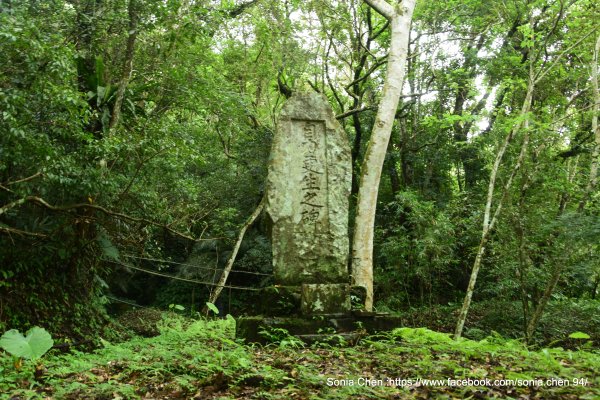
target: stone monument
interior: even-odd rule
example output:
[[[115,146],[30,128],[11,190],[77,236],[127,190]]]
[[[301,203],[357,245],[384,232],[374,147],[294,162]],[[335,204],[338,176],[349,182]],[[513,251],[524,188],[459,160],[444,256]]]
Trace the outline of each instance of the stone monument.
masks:
[[[292,291],[295,286],[301,290],[301,310],[303,315],[320,314],[336,314],[348,312],[350,308],[348,264],[349,250],[348,227],[348,202],[351,186],[351,155],[348,140],[325,97],[317,93],[296,95],[289,99],[282,110],[272,148],[268,174],[266,210],[272,221],[272,232],[273,266],[276,285],[287,287]]]
[[[337,121],[325,96],[317,93],[295,95],[287,101],[281,113],[272,146],[268,171],[266,211],[270,219],[274,278],[274,286],[263,289],[259,297],[261,316],[239,318],[236,327],[237,335],[252,341],[264,341],[259,332],[273,328],[281,328],[307,341],[323,340],[324,332],[335,332],[337,336],[355,337],[357,326],[369,332],[389,329],[398,323],[399,319],[378,314],[351,309],[350,282],[348,270],[349,252],[348,218],[352,168],[350,147],[345,132]],[[364,293],[359,290],[358,298],[364,298]]]

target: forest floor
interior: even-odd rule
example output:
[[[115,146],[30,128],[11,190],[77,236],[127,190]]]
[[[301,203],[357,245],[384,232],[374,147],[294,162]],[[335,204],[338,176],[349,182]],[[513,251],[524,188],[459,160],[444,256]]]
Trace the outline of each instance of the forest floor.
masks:
[[[248,346],[234,338],[235,323],[232,317],[211,321],[202,320],[192,321],[170,316],[161,323],[159,336],[149,338],[136,337],[123,343],[112,344],[103,340],[103,347],[91,352],[48,353],[37,366],[26,363],[17,371],[8,355],[0,355],[0,399],[326,399],[426,399],[501,398],[524,399],[600,399],[600,352],[556,348],[531,351],[519,342],[495,336],[479,341],[466,340],[454,341],[448,335],[421,328],[401,328],[380,337],[365,337],[355,346],[333,346],[325,344],[305,345],[293,338],[276,332],[270,334],[276,343],[266,346]]]

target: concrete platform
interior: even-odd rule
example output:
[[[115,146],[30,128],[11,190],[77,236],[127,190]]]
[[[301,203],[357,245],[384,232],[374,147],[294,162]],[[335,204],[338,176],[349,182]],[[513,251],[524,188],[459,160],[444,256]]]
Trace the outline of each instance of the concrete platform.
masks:
[[[268,336],[275,336],[284,333],[283,330],[291,335],[295,336],[307,343],[311,343],[316,341],[325,342],[342,338],[349,343],[354,343],[361,337],[366,335],[384,331],[389,331],[402,326],[401,317],[382,313],[373,313],[358,311],[354,311],[347,314],[323,315],[308,317],[297,316],[293,317],[268,317],[262,316],[244,317],[236,319],[236,337],[245,339],[247,343],[259,343],[264,344],[269,342]],[[271,334],[261,334],[262,330]]]

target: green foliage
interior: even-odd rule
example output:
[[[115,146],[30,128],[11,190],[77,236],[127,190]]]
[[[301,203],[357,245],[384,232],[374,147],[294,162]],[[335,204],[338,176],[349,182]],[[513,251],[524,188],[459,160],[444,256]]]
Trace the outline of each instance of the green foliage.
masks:
[[[0,347],[15,357],[20,357],[31,360],[35,360],[40,358],[50,349],[51,349],[54,343],[50,334],[45,329],[38,327],[33,327],[23,336],[18,330],[12,329],[4,333],[0,339]]]
[[[291,348],[296,349],[304,347],[304,343],[299,339],[291,335],[286,329],[280,328],[269,327],[267,328],[262,328],[258,333],[264,338],[271,344],[277,345],[281,348]]]
[[[567,348],[574,349],[581,345],[581,341],[576,340],[569,340],[569,335],[578,331],[589,332],[592,345],[597,347],[600,339],[600,315],[597,301],[564,299],[551,301],[539,324],[539,327],[531,341],[530,345],[537,347],[548,346],[560,346]],[[495,332],[509,339],[523,339],[524,335],[522,328],[523,322],[522,304],[516,300],[510,302],[496,300],[492,301],[481,301],[473,304],[469,316],[464,336],[474,340],[481,340]],[[412,309],[402,313],[404,324],[411,327],[424,327],[444,332],[454,332],[456,317],[460,303],[446,306],[424,307]]]
[[[163,317],[162,312],[158,310],[149,308],[135,308],[124,313],[117,318],[117,322],[124,328],[140,336],[147,337],[152,337],[160,335],[159,325],[162,323]],[[104,337],[108,339],[105,335]]]
[[[220,314],[218,309],[214,304],[210,302],[206,302],[206,307],[216,315]]]
[[[175,311],[184,311],[185,309],[185,307],[181,305],[177,304],[170,304],[169,307],[170,310]]]
[[[136,338],[120,344],[109,343],[92,353],[75,352],[47,357],[45,369],[38,378],[10,368],[10,357],[0,357],[0,399],[18,396],[39,399],[47,397],[60,398],[100,398],[105,397],[142,398],[163,396],[174,399],[204,396],[210,392],[222,398],[241,398],[245,396],[267,398],[299,397],[309,395],[321,398],[342,399],[351,397],[382,398],[393,396],[416,397],[448,397],[481,396],[524,397],[534,394],[533,389],[525,386],[462,387],[443,385],[416,385],[417,379],[550,379],[559,377],[570,381],[568,386],[544,385],[535,388],[535,395],[545,398],[597,396],[599,380],[596,373],[600,360],[596,353],[550,349],[531,351],[518,342],[504,339],[497,335],[478,341],[465,340],[453,341],[447,335],[423,329],[401,328],[387,334],[364,338],[356,347],[315,346],[302,348],[287,346],[249,347],[233,339],[235,321],[231,318],[209,321],[192,321],[169,314],[161,325],[161,334],[153,338]],[[384,384],[359,385],[357,379],[367,377],[374,379],[398,378],[405,381],[405,387],[396,387]],[[354,385],[333,385],[334,380],[354,380]]]
[[[115,264],[123,261],[122,254],[143,252],[160,258],[174,251],[182,261],[191,244],[186,241],[183,251],[173,246],[174,237],[159,226],[164,225],[189,236],[234,237],[237,227],[260,194],[270,136],[270,127],[249,123],[248,115],[254,115],[250,101],[229,79],[220,54],[209,49],[216,26],[224,21],[221,11],[194,4],[184,15],[178,1],[160,5],[142,0],[134,61],[136,71],[145,71],[133,79],[125,92],[119,129],[109,135],[108,129],[121,76],[128,22],[127,2],[101,6],[87,0],[73,5],[62,2],[13,3],[0,16],[0,50],[4,62],[0,69],[0,183],[31,179],[0,189],[0,207],[34,194],[62,210],[53,210],[31,201],[3,212],[0,223],[0,262],[4,278],[0,285],[0,296],[5,300],[0,327],[12,326],[25,329],[38,323],[63,336],[78,338],[93,336],[105,318],[98,298],[101,291],[129,291],[144,278],[129,279]],[[201,15],[211,29],[196,29],[197,15]],[[12,229],[37,235],[11,235]],[[224,151],[220,137],[221,133],[228,148]]]
[[[382,242],[379,251],[382,267],[375,278],[379,288],[379,298],[386,299],[383,303],[395,310],[415,298],[422,303],[431,303],[439,291],[444,275],[448,273],[454,261],[454,228],[446,213],[437,209],[434,202],[424,200],[415,192],[399,192],[394,202],[387,204],[387,210],[391,223],[378,232],[378,239]],[[403,288],[398,291],[398,281]],[[414,292],[415,287],[418,291]]]
[[[574,332],[568,335],[569,338],[578,339],[590,339],[590,337],[588,334],[581,332]]]

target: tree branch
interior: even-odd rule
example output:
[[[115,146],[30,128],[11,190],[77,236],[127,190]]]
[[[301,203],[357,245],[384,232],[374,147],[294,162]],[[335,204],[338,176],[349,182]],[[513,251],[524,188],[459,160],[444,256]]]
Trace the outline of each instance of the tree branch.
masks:
[[[374,110],[377,108],[375,107],[369,106],[371,107],[364,107],[356,109],[349,110],[343,113],[336,115],[336,117],[335,118],[339,120],[342,119],[346,118],[355,114],[370,110]]]
[[[250,0],[250,1],[243,3],[242,3],[238,5],[228,13],[229,18],[234,18],[240,15],[247,9],[251,7],[257,3],[257,0]]]
[[[395,14],[394,8],[388,3],[384,0],[363,0],[369,5],[388,20],[392,18]]]
[[[126,194],[127,194],[130,189],[137,178],[141,170],[145,164],[153,158],[170,149],[174,147],[175,146],[168,146],[147,157],[140,162],[136,169],[136,170],[133,175],[125,189],[118,195],[119,200],[120,199]]]
[[[223,148],[224,154],[225,154],[227,158],[233,159],[237,159],[238,158],[230,153],[229,144],[229,140],[226,142],[224,137],[218,126],[218,124],[215,124],[215,129],[218,135],[221,144]]]
[[[285,96],[286,99],[288,99],[292,96],[293,92],[291,88],[287,85],[287,83],[283,81],[282,76],[283,70],[278,71],[277,80],[277,87],[280,93]]]
[[[387,61],[387,55],[385,55],[366,71],[365,74],[360,77],[359,77],[348,84],[345,87],[346,90],[349,90],[350,87],[361,82],[366,79],[378,68],[382,65],[384,65]],[[359,69],[362,70],[362,67]]]
[[[0,232],[8,234],[16,234],[22,236],[31,236],[36,237],[45,238],[48,236],[47,235],[40,233],[25,231],[19,229],[1,226],[0,227]]]
[[[386,20],[385,24],[376,32],[371,36],[368,38],[370,42],[376,39],[388,28],[389,24],[389,20]]]
[[[113,211],[98,205],[82,203],[64,206],[53,206],[40,197],[34,196],[27,196],[4,206],[0,208],[0,215],[10,209],[27,202],[33,203],[44,207],[53,211],[69,211],[75,209],[82,208],[94,210],[98,211],[106,215],[134,222],[142,223],[162,228],[177,236],[196,242],[219,239],[219,238],[201,239],[203,238],[195,238],[175,230],[166,225],[143,218],[134,217],[118,212]]]
[[[40,176],[42,176],[42,172],[38,172],[28,177],[20,179],[19,180],[6,182],[4,185],[7,186],[28,181]]]
[[[0,215],[1,215],[7,211],[22,204],[26,202],[26,198],[22,198],[20,199],[15,201],[7,204],[1,207],[0,208]]]
[[[340,98],[332,82],[329,72],[329,68],[328,63],[324,63],[326,76],[328,85],[333,94],[333,95],[337,102],[340,107],[340,109],[343,114],[344,110],[344,104]],[[332,38],[329,38],[329,45],[327,49],[326,55],[325,59],[329,59],[329,54],[332,44]]]
[[[539,83],[553,68],[562,58],[566,54],[571,50],[576,47],[584,40],[589,36],[597,30],[595,28],[584,35],[576,42],[561,52],[551,65],[545,70],[540,70],[536,75],[534,79],[534,84]]]

